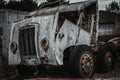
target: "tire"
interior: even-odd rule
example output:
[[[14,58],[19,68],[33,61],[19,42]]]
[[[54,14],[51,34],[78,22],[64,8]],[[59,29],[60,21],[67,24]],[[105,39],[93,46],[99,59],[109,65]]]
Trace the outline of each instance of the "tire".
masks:
[[[69,65],[70,69],[71,77],[79,78],[80,77],[88,78],[93,77],[94,73],[94,67],[95,69],[94,61],[93,52],[88,46],[84,45],[82,46],[76,46],[72,51],[69,58]]]
[[[96,60],[97,72],[100,73],[104,73],[109,71],[112,70],[114,63],[114,57],[113,52],[110,45],[109,44],[109,43],[102,45],[99,49],[96,55]]]

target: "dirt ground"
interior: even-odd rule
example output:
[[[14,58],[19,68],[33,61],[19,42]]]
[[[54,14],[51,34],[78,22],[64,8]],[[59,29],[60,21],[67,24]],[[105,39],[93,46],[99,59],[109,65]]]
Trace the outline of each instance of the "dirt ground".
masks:
[[[66,71],[64,67],[64,70],[62,67],[61,69],[55,68],[49,68],[45,70],[44,69],[42,73],[42,70],[39,75],[35,77],[38,78],[70,78],[69,72],[67,70]],[[120,78],[120,63],[118,62],[117,64],[116,62],[113,70],[106,73],[102,73],[102,74],[96,72],[94,76],[92,77],[95,78]],[[30,79],[29,77],[28,79]]]
[[[41,70],[40,70],[38,75],[34,76],[30,75],[32,76],[24,76],[24,77],[17,75],[19,74],[11,75],[7,75],[9,74],[5,75],[2,79],[1,77],[0,80],[20,80],[25,79],[30,80],[28,79],[33,80],[38,80],[39,78],[43,78],[41,79],[46,78],[54,78],[52,79],[57,78],[70,78],[69,71],[68,70],[64,68],[54,67],[44,67],[46,68],[41,68]],[[96,74],[92,77],[95,78],[120,78],[120,62],[118,62],[117,64],[116,62],[114,69],[113,70],[106,73],[101,73],[103,74],[98,73],[94,73]],[[4,71],[2,72],[0,70],[1,75]],[[9,72],[9,69],[8,70]],[[12,71],[11,72],[12,74]]]
[[[103,74],[96,73],[93,78],[120,78],[120,62],[116,63],[113,70],[106,73],[101,73]]]

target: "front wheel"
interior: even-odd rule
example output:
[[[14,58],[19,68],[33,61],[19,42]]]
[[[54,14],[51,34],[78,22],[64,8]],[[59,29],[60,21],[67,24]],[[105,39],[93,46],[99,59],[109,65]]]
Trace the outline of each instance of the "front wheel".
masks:
[[[94,74],[94,69],[95,65],[94,62],[93,51],[89,48],[91,47],[85,46],[76,46],[73,50],[70,55],[69,62],[70,70],[72,78],[73,77],[82,77],[89,78],[93,76]]]

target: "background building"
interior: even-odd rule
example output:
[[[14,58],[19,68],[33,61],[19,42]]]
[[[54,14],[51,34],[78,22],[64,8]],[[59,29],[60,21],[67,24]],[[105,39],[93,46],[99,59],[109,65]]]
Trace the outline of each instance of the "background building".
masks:
[[[116,14],[111,12],[105,11],[100,11],[99,14],[100,14],[99,17],[100,17],[99,22],[99,41],[107,41],[112,38],[118,36],[120,36],[120,14]]]
[[[98,0],[99,14],[99,41],[107,41],[112,38],[119,36],[120,36],[120,1],[118,0],[113,0],[115,1],[111,0]]]
[[[7,57],[8,53],[8,49],[10,38],[9,40],[10,36],[11,26],[13,22],[18,21],[24,19],[24,18],[28,13],[29,12],[18,11],[3,9],[1,10],[0,11],[0,54],[4,54],[3,55],[7,61],[8,57],[7,59],[8,55]]]

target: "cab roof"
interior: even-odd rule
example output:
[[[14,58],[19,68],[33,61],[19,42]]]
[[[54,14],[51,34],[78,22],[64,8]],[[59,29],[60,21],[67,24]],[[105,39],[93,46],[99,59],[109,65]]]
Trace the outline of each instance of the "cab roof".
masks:
[[[89,1],[85,1],[76,3],[61,5],[56,7],[51,8],[47,8],[39,9],[38,10],[33,12],[28,15],[30,16],[39,16],[44,15],[55,14],[57,12],[63,12],[76,11],[80,11],[96,3],[98,1],[96,0],[87,0]]]

